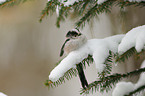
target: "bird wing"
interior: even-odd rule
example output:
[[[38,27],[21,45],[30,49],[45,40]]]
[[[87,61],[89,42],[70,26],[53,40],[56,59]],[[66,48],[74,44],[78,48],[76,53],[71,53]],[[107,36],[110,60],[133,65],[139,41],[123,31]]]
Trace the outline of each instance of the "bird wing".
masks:
[[[63,54],[64,52],[64,48],[65,44],[71,39],[66,39],[66,40],[63,45],[61,49],[60,56],[60,58]]]

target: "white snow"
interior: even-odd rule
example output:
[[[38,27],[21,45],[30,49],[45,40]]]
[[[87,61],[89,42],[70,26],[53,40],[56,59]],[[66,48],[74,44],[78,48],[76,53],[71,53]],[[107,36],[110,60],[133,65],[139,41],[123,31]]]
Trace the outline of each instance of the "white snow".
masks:
[[[64,6],[67,6],[75,4],[73,3],[80,1],[78,0],[66,0],[68,1],[64,0],[59,0],[60,3],[64,4]]]
[[[59,0],[59,1],[62,5],[63,3],[65,7],[66,6],[73,5],[74,3],[80,1],[78,0],[67,0],[67,3],[66,0]],[[59,11],[61,8],[61,6],[57,5],[56,9],[56,13],[58,17],[59,15]],[[49,2],[50,0],[47,1]]]
[[[124,1],[134,2],[138,2],[145,1],[145,0],[126,0]]]
[[[5,0],[0,0],[0,4],[2,4],[3,3],[7,1]]]
[[[97,3],[100,4],[104,3],[104,2],[108,0],[98,0]]]
[[[109,50],[114,51],[112,52],[117,52],[118,47],[119,43],[124,36],[125,35],[115,35],[117,36],[113,36],[102,39],[91,39],[87,41],[88,42],[83,45],[83,46],[76,50],[69,53],[68,56],[63,59],[58,66],[55,67],[51,72],[49,76],[49,79],[54,82],[58,80],[59,78],[63,76],[65,72],[66,72],[71,68],[72,68],[77,64],[82,61],[82,60],[88,56],[88,54],[93,55],[94,63],[95,61],[96,68],[98,72],[102,72],[103,71],[105,66],[104,63],[106,59],[109,55]]]
[[[66,0],[68,1],[64,0],[59,0],[59,1],[62,5],[63,3],[65,7],[66,6],[73,5],[74,3],[80,1],[78,0]],[[49,2],[50,0],[47,1]]]
[[[109,55],[109,50],[113,51],[115,54],[118,50],[116,49],[118,49],[118,45],[121,40],[124,36],[125,35],[116,35],[114,36],[109,37],[102,39],[94,39],[88,40],[89,45],[88,43],[89,48],[91,51],[91,53],[89,54],[93,55],[94,63],[95,61],[96,68],[98,72],[102,72],[103,71],[105,66],[104,63],[107,58]]]
[[[136,84],[134,84],[130,82],[121,82],[117,83],[115,88],[114,89],[112,93],[112,96],[123,96],[129,93],[130,93],[130,92],[135,90],[143,85],[145,85],[145,72],[141,73],[140,77]],[[145,68],[145,60],[144,60],[141,66],[141,68]],[[140,93],[135,96],[143,96],[144,93],[140,92]]]
[[[0,91],[0,96],[7,96],[7,95],[1,92]]]
[[[138,2],[145,1],[145,0],[123,0],[125,1],[134,2]],[[104,2],[108,0],[98,0],[97,3],[100,4],[104,3]]]
[[[127,33],[126,33],[125,37],[124,37],[119,45],[118,50],[119,54],[122,54],[128,50],[133,47],[136,47],[134,48],[138,51],[136,52],[141,52],[142,50],[143,48],[144,50],[145,42],[145,25],[144,25],[134,28]]]
[[[120,82],[118,83],[117,83],[115,88],[114,89],[112,93],[112,96],[123,96],[134,90],[134,84],[133,84],[130,82]]]
[[[56,11],[56,15],[59,16],[60,5],[59,7],[57,4]]]
[[[138,81],[135,85],[135,89],[136,89],[142,86],[143,85],[145,85],[145,72],[143,72],[143,74],[142,72]],[[145,68],[145,60],[144,60],[141,66],[141,68]]]
[[[63,76],[65,72],[66,72],[70,69],[76,66],[74,65],[77,64],[82,61],[82,60],[88,56],[89,52],[88,46],[86,44],[77,50],[70,52],[67,57],[66,57],[61,61],[59,65],[54,68],[51,72],[49,76],[49,79],[54,82],[58,80],[59,78]]]

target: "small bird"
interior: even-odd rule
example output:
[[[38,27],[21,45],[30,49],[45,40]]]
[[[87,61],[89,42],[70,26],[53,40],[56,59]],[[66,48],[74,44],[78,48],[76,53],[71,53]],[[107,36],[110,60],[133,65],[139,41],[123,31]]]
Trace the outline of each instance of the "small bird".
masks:
[[[66,39],[61,49],[60,56],[63,56],[64,52],[66,55],[68,54],[72,51],[73,51],[79,48],[84,44],[88,41],[87,40],[86,36],[81,33],[80,32],[78,29],[73,29],[66,34]]]
[[[68,54],[72,51],[76,50],[81,47],[81,46],[87,42],[87,40],[86,36],[81,33],[78,29],[73,29],[66,34],[66,39],[61,49],[60,56],[63,56],[64,52],[66,55]],[[76,65],[76,69],[77,69],[80,80],[83,88],[86,89],[84,88],[88,87],[88,83],[84,74],[83,67],[84,66],[80,63]]]

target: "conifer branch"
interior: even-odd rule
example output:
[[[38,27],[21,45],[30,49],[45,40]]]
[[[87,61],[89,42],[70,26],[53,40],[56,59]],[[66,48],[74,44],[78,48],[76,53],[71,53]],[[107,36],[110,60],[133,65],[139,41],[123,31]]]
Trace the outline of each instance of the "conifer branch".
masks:
[[[139,3],[140,2],[132,2],[121,0],[107,0],[107,1],[99,5],[96,3],[96,5],[89,10],[76,24],[76,26],[80,27],[81,25],[83,27],[84,26],[86,21],[88,21],[93,17],[105,12],[108,13],[106,12],[110,12],[113,5],[114,3],[116,6],[120,6],[120,8],[121,8],[133,5],[136,6],[145,7],[145,2],[143,1]]]
[[[47,2],[46,6],[44,10],[42,10],[40,20],[39,18],[40,23],[45,16],[51,14],[49,13],[53,14],[53,12],[57,11],[56,10],[56,7],[58,4],[57,0],[52,1],[52,0],[48,2]]]
[[[57,87],[57,86],[62,84],[63,83],[67,80],[70,80],[74,75],[76,77],[78,73],[77,69],[76,68],[72,68],[66,72],[63,77],[62,77],[58,80],[55,82],[50,81],[52,80],[46,80],[45,85],[49,87]],[[88,55],[88,57],[84,59],[81,63],[82,63],[84,68],[86,68],[86,64],[88,64],[89,67],[90,63],[94,62],[93,61],[93,59],[91,55]],[[59,60],[59,62],[60,62],[60,61]]]
[[[143,93],[145,89],[145,85],[143,85],[141,86],[135,90],[131,92],[127,95],[124,96],[134,96],[134,94],[138,94],[139,93],[143,91]],[[137,95],[135,95],[135,96],[136,96]]]
[[[63,6],[62,7],[59,12],[59,16],[58,16],[56,24],[58,28],[59,26],[60,28],[60,21],[64,21],[65,20],[65,16],[66,18],[69,12],[70,8],[71,7],[67,7]]]
[[[93,17],[98,15],[96,14],[100,14],[104,12],[110,12],[110,10],[114,1],[115,0],[109,0],[103,3],[104,4],[98,5],[97,3],[84,15],[76,24],[77,27],[80,27],[82,24],[82,28],[84,26],[86,21],[88,21]]]
[[[102,13],[106,12],[106,13],[111,11],[111,9],[113,5],[118,6],[121,8],[133,5],[136,6],[145,7],[145,3],[144,1],[140,2],[132,2],[121,0],[108,0],[101,4],[97,4],[97,0],[85,0],[77,2],[76,1],[73,5],[65,6],[57,0],[53,0],[49,1],[46,5],[46,6],[44,10],[43,10],[41,14],[42,14],[40,18],[40,20],[41,22],[43,18],[51,12],[52,12],[52,13],[56,11],[56,7],[57,5],[61,7],[60,10],[58,18],[57,16],[57,21],[56,23],[57,27],[60,27],[60,21],[65,20],[65,16],[66,17],[71,14],[69,14],[70,10],[82,18],[77,22],[76,21],[76,26],[78,27],[82,26],[82,27],[84,26],[86,21],[89,22],[89,21],[92,17],[97,16]],[[84,17],[81,17],[82,16]]]
[[[145,52],[145,50],[142,50],[142,51],[138,53],[135,48],[136,47],[133,47],[131,48],[121,55],[116,54],[117,56],[116,57],[116,61],[114,62],[123,62],[130,57],[135,54],[135,55],[138,59],[140,55],[144,52]]]
[[[114,85],[122,79],[125,78],[132,76],[138,75],[139,74],[143,72],[145,72],[145,68],[140,68],[140,69],[132,71],[133,72],[129,72],[125,74],[121,74],[117,73],[116,74],[104,77],[105,78],[98,81],[95,81],[90,84],[89,83],[89,87],[85,89],[82,89],[80,94],[89,94],[90,92],[91,90],[93,94],[93,91],[99,90],[97,91],[104,92],[106,90],[107,93],[112,87]]]
[[[66,6],[65,7],[62,3],[61,8],[59,11],[59,16],[57,17],[56,26],[59,27],[60,27],[60,22],[65,20],[65,17],[66,19],[69,13],[70,15],[70,9],[71,11],[73,7],[75,14],[76,13],[78,13],[79,13],[78,16],[80,13],[80,10],[79,12],[77,11],[79,10],[82,9],[77,7],[82,5],[81,4],[85,3],[83,2],[85,1],[78,1],[80,2],[76,2],[72,5]],[[74,9],[79,9],[77,10]]]
[[[114,56],[115,58],[115,54],[111,51],[109,51],[109,55],[105,61],[104,65],[105,63],[105,69],[102,71],[104,72],[98,73],[98,76],[101,80],[105,78],[104,77],[108,75],[109,74],[111,74],[112,68],[112,66],[114,62],[113,61]]]
[[[2,3],[1,5],[0,3],[0,8],[2,8],[8,6],[12,6],[17,5],[21,3],[23,3],[29,0],[7,0],[7,1]]]
[[[121,55],[118,55],[116,59],[116,62],[122,62],[120,61],[124,62],[125,60],[126,59],[127,59],[134,54],[137,54],[137,52],[135,48],[136,47],[133,47],[131,48]]]
[[[66,80],[70,80],[73,76],[77,76],[77,70],[73,68],[72,68],[66,72],[63,77],[62,77],[58,80],[55,82],[50,81],[52,80],[46,80],[45,85],[49,87],[56,87],[61,84],[65,82]]]
[[[12,4],[17,0],[9,0],[11,1],[7,1],[1,4],[0,3],[0,7],[4,7]]]
[[[145,7],[145,1],[137,2],[138,1],[134,2],[130,2],[129,0],[123,1],[125,0],[118,0],[117,5],[119,5],[121,8],[134,5],[136,8],[136,6]]]

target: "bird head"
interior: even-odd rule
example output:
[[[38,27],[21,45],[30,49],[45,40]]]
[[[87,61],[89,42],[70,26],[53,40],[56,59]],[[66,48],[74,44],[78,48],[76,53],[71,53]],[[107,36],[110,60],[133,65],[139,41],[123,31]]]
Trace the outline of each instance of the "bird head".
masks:
[[[66,38],[76,39],[77,38],[82,35],[78,29],[73,29],[66,34]]]

